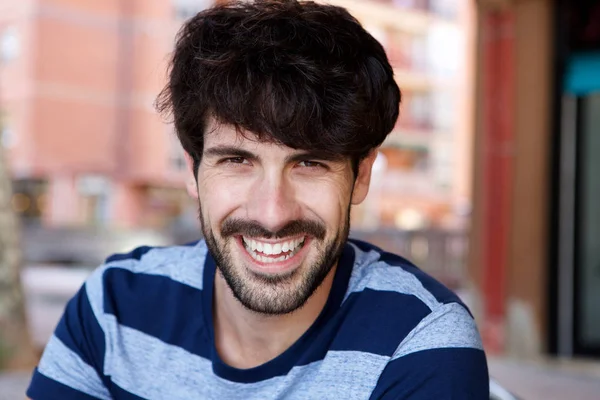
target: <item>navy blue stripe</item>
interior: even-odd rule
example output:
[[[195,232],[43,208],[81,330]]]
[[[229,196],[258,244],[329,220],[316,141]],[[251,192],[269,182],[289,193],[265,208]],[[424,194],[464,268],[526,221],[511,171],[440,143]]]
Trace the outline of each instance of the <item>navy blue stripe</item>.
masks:
[[[362,292],[351,293],[339,310],[319,331],[311,340],[304,352],[303,356],[296,365],[306,365],[323,359],[329,350],[346,351],[361,351],[386,356],[391,356],[405,337],[409,334],[420,321],[431,312],[427,306],[415,297],[395,292],[387,292],[367,289]]]
[[[34,372],[32,380],[26,394],[31,400],[63,400],[67,399],[72,400],[97,400],[98,398],[83,393],[61,383],[53,380],[40,373],[36,368]]]
[[[444,304],[455,303],[461,304],[466,310],[470,312],[466,306],[456,294],[441,283],[404,258],[398,255],[384,251],[376,246],[360,240],[354,239],[349,240],[363,251],[368,252],[373,250],[380,253],[380,260],[392,266],[397,266],[402,267],[402,269],[412,274],[420,281],[424,288],[430,292],[435,298],[439,302]]]
[[[155,248],[150,246],[142,246],[135,249],[128,253],[122,253],[114,254],[108,257],[105,261],[105,263],[110,263],[116,261],[128,260],[132,259],[136,260],[140,260],[144,254]]]
[[[331,346],[331,350],[361,351],[386,356],[392,356],[399,344],[431,311],[428,306],[415,296],[391,291],[378,291],[370,289],[366,289],[361,292],[353,293],[349,296],[342,308],[341,313],[347,316],[340,325],[335,327],[338,334]]]
[[[145,399],[123,389],[117,385],[113,383],[112,382],[110,393],[111,391],[111,394],[112,398],[122,400],[145,400]]]
[[[119,323],[147,334],[170,344],[178,346],[192,353],[210,359],[210,344],[203,320],[202,291],[164,276],[136,273],[116,267],[106,270],[103,277],[104,295],[104,311],[115,316]]]
[[[487,364],[484,352],[478,349],[466,348],[444,348],[422,351],[410,354],[390,362],[384,370],[370,399],[391,400],[401,399],[422,400],[448,400],[452,399],[471,400],[482,400],[489,399],[489,378]]]
[[[59,322],[55,331],[55,335],[64,344],[81,358],[84,362],[93,367],[98,371],[103,371],[104,365],[105,342],[104,333],[95,316],[90,303],[84,285],[72,299],[68,302],[64,313]]]

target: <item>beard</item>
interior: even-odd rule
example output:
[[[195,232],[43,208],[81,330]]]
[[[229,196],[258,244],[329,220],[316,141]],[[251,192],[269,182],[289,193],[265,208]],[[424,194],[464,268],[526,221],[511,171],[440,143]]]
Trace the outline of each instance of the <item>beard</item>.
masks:
[[[208,249],[215,260],[218,269],[236,298],[245,308],[261,314],[276,315],[288,314],[302,307],[323,282],[339,259],[349,234],[350,218],[349,208],[342,226],[333,238],[326,240],[326,229],[324,225],[314,221],[300,220],[292,221],[277,232],[271,232],[255,222],[236,219],[229,219],[224,221],[218,238],[205,222],[200,207],[200,219],[202,230]],[[277,275],[259,273],[243,265],[243,261],[235,261],[231,251],[237,236],[243,236],[255,238],[279,238],[288,237],[303,234],[313,237],[309,244],[317,253],[313,260],[305,258],[301,265],[287,274]]]

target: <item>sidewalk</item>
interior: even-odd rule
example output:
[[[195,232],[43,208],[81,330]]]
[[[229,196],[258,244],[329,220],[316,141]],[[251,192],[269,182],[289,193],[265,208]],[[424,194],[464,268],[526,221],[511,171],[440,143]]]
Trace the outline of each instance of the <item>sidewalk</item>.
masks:
[[[25,399],[25,391],[29,382],[31,375],[29,372],[15,372],[13,373],[0,373],[0,400],[20,400]]]
[[[600,362],[593,362],[565,360],[527,361],[493,358],[489,360],[490,374],[503,386],[517,396],[525,400],[600,400]]]

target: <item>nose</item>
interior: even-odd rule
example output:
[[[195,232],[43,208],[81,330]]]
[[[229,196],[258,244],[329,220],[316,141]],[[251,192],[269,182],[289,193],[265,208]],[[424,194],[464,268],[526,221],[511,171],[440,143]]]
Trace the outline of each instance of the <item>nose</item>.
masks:
[[[300,218],[300,207],[297,201],[296,190],[292,182],[280,173],[272,173],[270,174],[264,174],[252,187],[250,195],[250,199],[247,206],[247,215],[249,219],[258,222],[265,228],[272,232],[276,232],[290,222]]]

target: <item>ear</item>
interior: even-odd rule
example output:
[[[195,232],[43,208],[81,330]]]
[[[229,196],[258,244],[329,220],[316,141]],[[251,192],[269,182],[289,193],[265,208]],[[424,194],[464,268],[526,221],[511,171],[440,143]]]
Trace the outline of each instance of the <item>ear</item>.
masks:
[[[370,185],[372,168],[378,154],[378,149],[373,149],[364,159],[360,161],[357,177],[356,177],[351,201],[353,205],[357,205],[363,202],[367,195]]]
[[[186,188],[189,195],[197,200],[199,196],[197,182],[197,178],[194,173],[193,160],[191,156],[185,151],[185,157],[187,168],[188,173],[188,177],[186,180]]]

